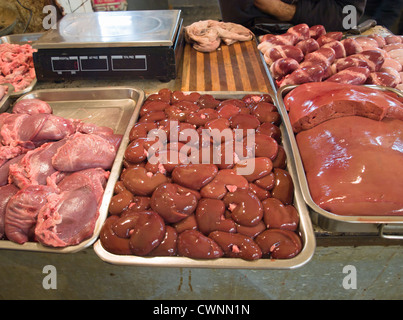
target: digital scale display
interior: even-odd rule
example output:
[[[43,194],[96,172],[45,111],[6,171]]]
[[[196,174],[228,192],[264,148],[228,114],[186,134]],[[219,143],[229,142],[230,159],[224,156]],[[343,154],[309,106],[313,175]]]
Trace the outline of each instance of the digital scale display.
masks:
[[[146,55],[110,55],[112,56],[103,55],[93,56],[63,56],[51,57],[52,71],[61,74],[66,72],[68,73],[75,74],[80,71],[84,72],[89,71],[147,71],[147,59]]]

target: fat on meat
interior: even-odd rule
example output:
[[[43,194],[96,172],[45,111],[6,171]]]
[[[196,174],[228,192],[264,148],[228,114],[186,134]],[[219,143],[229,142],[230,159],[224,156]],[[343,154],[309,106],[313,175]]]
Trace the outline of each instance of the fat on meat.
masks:
[[[99,213],[99,208],[108,173],[102,169],[98,168],[74,172],[65,178],[58,184],[59,192],[51,194],[47,198],[47,203],[43,206],[39,212],[35,229],[35,236],[36,240],[46,246],[59,247],[63,247],[78,244],[92,236]]]
[[[395,87],[400,83],[400,79],[393,74],[389,72],[381,71],[377,71],[379,72],[371,72],[368,78],[367,83],[370,84],[394,88]]]
[[[27,44],[21,45],[17,44],[3,43],[0,46],[0,84],[8,83],[11,84],[16,92],[23,90],[31,84],[35,77],[35,69],[33,63],[33,52],[35,52],[31,45]]]
[[[403,64],[403,49],[395,49],[390,51],[389,50],[389,54],[390,58],[394,59],[400,63],[402,66]]]
[[[359,53],[363,51],[364,51],[360,43],[354,38],[349,38],[341,40],[341,42],[345,49],[347,57],[348,56]]]
[[[291,73],[300,67],[300,64],[295,59],[291,58],[283,58],[275,61],[270,67],[270,71],[273,76],[273,78],[277,80],[282,78]]]
[[[57,172],[57,171],[52,164],[52,159],[54,155],[68,140],[64,139],[59,141],[47,143],[33,150],[27,152],[19,161],[14,163],[9,166],[9,182],[14,184],[20,188],[23,188],[30,185],[46,185],[49,177]]]
[[[391,68],[395,69],[397,72],[401,72],[403,70],[403,66],[397,60],[390,58],[386,58],[382,66],[382,68],[388,67]]]
[[[101,136],[94,134],[83,134],[78,132],[68,137],[66,143],[58,149],[52,159],[52,163],[54,168],[59,171],[70,172],[99,167],[107,170],[111,168],[116,155],[116,147],[106,139]]]
[[[318,82],[322,81],[324,73],[324,70],[322,66],[318,65],[310,65],[312,66],[308,66],[300,68],[294,71],[277,83],[281,87],[287,85],[302,84],[312,82]]]
[[[267,64],[271,65],[273,63],[277,60],[283,58],[292,58],[298,62],[301,62],[304,58],[304,54],[301,49],[295,46],[283,45],[285,46],[276,46],[266,51],[264,55],[264,58]]]
[[[367,80],[371,72],[367,69],[369,68],[361,67],[350,67],[339,72],[324,81],[327,82],[336,82],[346,84],[359,85],[364,84]]]

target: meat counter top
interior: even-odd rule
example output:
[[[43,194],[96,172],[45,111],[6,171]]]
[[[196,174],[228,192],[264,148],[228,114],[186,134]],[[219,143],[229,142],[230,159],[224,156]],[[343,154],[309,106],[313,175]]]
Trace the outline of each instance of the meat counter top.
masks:
[[[16,299],[178,299],[338,299],[394,299],[402,296],[400,270],[402,264],[401,241],[383,239],[378,236],[349,234],[331,232],[315,227],[317,246],[313,260],[306,265],[295,270],[274,270],[268,271],[229,270],[186,268],[167,268],[125,267],[112,265],[102,262],[90,247],[78,253],[65,255],[7,250],[1,251],[0,270],[2,276],[0,280],[1,298]],[[271,90],[270,83],[259,60],[250,59],[251,47],[246,43],[209,54],[200,54],[186,47],[179,75],[176,79],[169,82],[139,79],[103,80],[52,82],[38,82],[33,90],[91,87],[120,86],[130,86],[143,89],[147,95],[164,88],[175,90],[202,90],[267,91]],[[346,276],[343,268],[348,265],[357,269],[359,280],[357,290],[347,290],[342,285]],[[45,290],[44,284],[46,275],[45,266],[55,266],[58,276],[57,290]],[[248,78],[242,76],[252,68],[253,74],[249,71]]]
[[[195,51],[188,43],[185,47],[177,78],[168,82],[163,82],[158,80],[146,79],[96,80],[68,80],[61,82],[38,82],[34,89],[93,87],[124,86],[130,86],[142,89],[146,95],[154,93],[163,88],[168,88],[172,90],[191,91],[253,91],[273,93],[271,84],[262,61],[256,47],[256,42],[252,41],[236,43],[230,46],[223,45],[216,51],[209,53]],[[343,232],[327,231],[314,224],[314,228],[318,246],[339,245],[384,245],[403,244],[403,240],[385,239],[379,236],[377,232]]]

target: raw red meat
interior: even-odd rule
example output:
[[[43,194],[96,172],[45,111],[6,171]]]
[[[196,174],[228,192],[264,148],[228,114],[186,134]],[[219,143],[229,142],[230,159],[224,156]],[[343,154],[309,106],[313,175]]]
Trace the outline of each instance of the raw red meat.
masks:
[[[11,158],[13,159],[8,160],[2,165],[0,167],[0,186],[4,186],[4,185],[8,184],[9,174],[9,166],[20,161],[24,154],[21,154],[21,155]]]
[[[294,59],[290,58],[284,58],[276,60],[271,66],[270,69],[274,79],[278,79],[282,78],[291,73],[300,67],[299,63]]]
[[[123,135],[114,134],[112,129],[85,123],[80,120],[63,118],[52,114],[52,109],[47,103],[34,99],[24,99],[14,106],[13,113],[0,113],[0,238],[5,233],[8,240],[18,243],[41,240],[43,244],[57,247],[77,244],[92,235],[109,173],[102,168],[110,169]],[[36,220],[40,212],[41,222],[39,227]],[[33,232],[38,227],[38,240]],[[92,169],[78,171],[87,167]],[[11,197],[12,191],[17,193]],[[69,147],[63,148],[67,143]]]
[[[52,158],[59,148],[63,146],[66,142],[66,140],[61,140],[59,141],[45,144],[40,147],[30,151],[25,154],[19,162],[10,165],[9,172],[9,181],[20,188],[23,188],[30,185],[47,185],[47,178],[49,177],[57,171],[52,164]]]
[[[303,84],[290,92],[284,99],[285,107],[289,112],[289,116],[294,132],[299,132],[303,130],[309,129],[321,123],[334,118],[357,115],[377,120],[381,120],[385,118],[394,118],[403,120],[403,104],[397,99],[379,90],[357,85],[349,85],[333,82],[317,82]]]
[[[390,72],[381,71],[379,72],[371,72],[368,78],[368,79],[367,83],[382,86],[394,88],[395,87],[400,83],[400,77],[398,77]]]
[[[91,168],[95,168],[99,167],[105,169],[109,169],[111,168],[116,155],[116,151],[115,146],[106,139],[96,134],[86,134],[76,133],[68,138],[65,144],[57,150],[52,160],[53,167],[59,171],[71,172]]]
[[[52,187],[40,185],[30,185],[16,193],[9,201],[7,205],[5,217],[5,233],[8,240],[21,244],[25,243],[25,242],[34,240],[34,231],[39,211],[47,201],[47,197],[55,191]]]
[[[276,46],[270,49],[264,54],[264,58],[267,64],[271,65],[274,62],[279,59],[284,58],[292,58],[297,61],[300,62],[303,60],[304,56],[302,50],[294,46],[289,46],[286,45],[282,46]]]
[[[51,107],[47,102],[37,99],[23,99],[15,103],[12,110],[13,113],[22,113],[26,114],[43,113],[51,114],[53,111]]]
[[[29,86],[35,77],[35,71],[33,63],[33,53],[35,50],[28,44],[22,45],[6,43],[2,43],[0,46],[0,84],[9,83],[14,86],[15,92],[19,92]]]
[[[327,79],[326,82],[336,82],[340,83],[357,85],[364,84],[367,80],[371,72],[367,69],[369,68],[361,67],[350,67],[339,72]]]
[[[320,82],[323,78],[324,74],[324,70],[322,66],[318,65],[311,65],[313,66],[308,66],[297,69],[283,79],[277,84],[281,87],[287,85],[297,84],[301,84],[309,82]]]
[[[313,52],[319,49],[319,45],[315,39],[310,38],[310,39],[303,40],[299,42],[295,45],[297,48],[301,49],[304,55],[305,55],[308,53]]]
[[[8,185],[1,186],[0,189],[0,239],[4,238],[5,232],[5,218],[6,208],[9,201],[11,197],[15,195],[19,190],[18,188],[11,184],[6,184]]]
[[[108,174],[103,169],[91,169],[73,173],[61,181],[59,185],[60,193],[54,193],[48,196],[47,202],[41,209],[38,215],[37,223],[35,229],[35,234],[37,241],[47,246],[58,247],[63,247],[71,245],[77,245],[92,235],[99,213],[99,205]]]
[[[313,200],[323,209],[339,215],[403,215],[403,199],[401,195],[403,188],[403,181],[401,177],[403,170],[403,151],[401,143],[403,139],[403,121],[395,119],[391,120],[377,121],[362,117],[354,116],[332,119],[309,130],[298,133],[296,137]]]

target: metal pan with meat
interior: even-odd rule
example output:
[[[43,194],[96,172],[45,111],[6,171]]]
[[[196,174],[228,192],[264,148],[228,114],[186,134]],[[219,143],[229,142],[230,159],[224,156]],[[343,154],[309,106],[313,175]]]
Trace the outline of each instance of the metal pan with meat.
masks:
[[[287,85],[297,85],[309,82],[334,82],[346,84],[370,84],[402,89],[403,37],[390,34],[384,35],[379,34],[351,36],[347,37],[341,32],[329,32],[321,25],[309,26],[305,24],[300,24],[290,28],[284,33],[279,35],[267,34],[260,37],[259,49],[267,66],[268,75],[273,78],[273,86],[277,89]]]
[[[403,223],[403,204],[401,196],[403,185],[400,176],[403,171],[403,105],[400,91],[384,87],[349,85],[319,82],[281,88],[278,94],[280,109],[285,118],[284,122],[289,134],[299,180],[305,201],[313,211],[315,220],[334,231],[359,232],[377,232],[379,224],[393,224],[398,225]]]
[[[32,91],[37,82],[33,60],[33,54],[34,50],[32,47],[32,43],[38,39],[44,34],[42,33],[29,33],[27,34],[19,34],[4,36],[0,38],[0,84],[6,84],[10,85],[14,88],[10,94],[11,98],[15,98]]]
[[[147,98],[140,112],[139,120],[130,132],[130,144],[126,150],[121,177],[115,188],[115,194],[109,207],[110,215],[104,225],[94,249],[100,258],[113,264],[221,268],[293,268],[305,264],[312,257],[315,242],[306,207],[301,201],[298,185],[294,184],[294,171],[285,134],[280,127],[281,119],[270,95],[250,92],[225,93],[213,92],[187,92],[163,90]]]
[[[137,118],[139,108],[143,100],[143,92],[133,88],[119,87],[100,88],[40,90],[23,96],[12,105],[9,111],[1,114],[0,181],[0,249],[9,249],[65,253],[78,251],[92,244],[97,238],[100,229],[107,214],[107,208],[119,175],[120,165],[127,142],[124,136],[128,127],[133,125]]]

